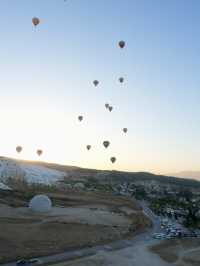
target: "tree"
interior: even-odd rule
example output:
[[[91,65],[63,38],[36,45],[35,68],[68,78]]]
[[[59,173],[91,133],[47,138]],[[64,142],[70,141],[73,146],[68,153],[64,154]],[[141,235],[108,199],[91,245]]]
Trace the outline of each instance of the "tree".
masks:
[[[188,213],[185,219],[185,226],[190,227],[196,227],[198,224],[199,220],[197,216],[198,208],[194,205],[190,205],[188,208]]]

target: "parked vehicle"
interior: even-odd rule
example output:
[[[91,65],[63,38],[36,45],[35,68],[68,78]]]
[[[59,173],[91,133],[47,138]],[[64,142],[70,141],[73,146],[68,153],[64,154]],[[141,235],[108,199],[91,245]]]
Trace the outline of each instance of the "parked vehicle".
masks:
[[[153,233],[153,238],[158,239],[163,239],[167,236],[163,233],[155,233],[154,235]]]
[[[42,261],[41,260],[37,258],[32,258],[34,259],[30,259],[29,262],[31,265],[37,265],[42,264]]]
[[[20,261],[19,259],[16,263],[17,266],[28,266],[29,264],[28,260],[22,259]]]
[[[42,261],[41,260],[37,258],[32,258],[34,259],[25,260],[27,259],[22,259],[17,261],[16,264],[18,266],[29,266],[38,265],[42,264]]]

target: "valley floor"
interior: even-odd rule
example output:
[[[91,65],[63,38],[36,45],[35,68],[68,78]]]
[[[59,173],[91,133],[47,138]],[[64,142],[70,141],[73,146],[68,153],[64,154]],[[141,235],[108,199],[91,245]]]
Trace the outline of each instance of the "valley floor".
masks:
[[[135,243],[130,247],[119,250],[113,251],[100,251],[96,254],[92,256],[87,257],[69,262],[65,262],[54,264],[53,266],[114,266],[200,266],[200,241],[196,239],[178,240],[165,240],[167,241],[150,240],[147,235],[147,240],[144,236],[148,234],[143,234],[143,238],[139,237],[139,240],[135,239]]]
[[[78,192],[66,193],[48,193],[53,202],[54,206],[50,214],[33,214],[26,206],[32,196],[30,192],[1,191],[0,196],[0,263],[3,263],[23,258],[28,258],[37,257],[60,253],[71,250],[103,244],[124,238],[134,234],[150,225],[150,221],[142,212],[141,208],[132,200],[122,197],[113,196],[107,193]]]
[[[158,255],[154,253],[149,250],[149,245],[151,245],[154,241],[155,240],[149,241],[150,240],[145,241],[145,237],[144,239],[137,241],[130,247],[119,250],[113,251],[101,251],[99,252],[95,255],[70,262],[66,263],[59,263],[52,266],[110,266],[171,266],[173,265],[161,259]]]
[[[154,253],[159,255],[162,259],[168,262],[172,265],[181,266],[199,266],[200,264],[200,239],[175,239],[171,240],[166,240],[150,248]]]

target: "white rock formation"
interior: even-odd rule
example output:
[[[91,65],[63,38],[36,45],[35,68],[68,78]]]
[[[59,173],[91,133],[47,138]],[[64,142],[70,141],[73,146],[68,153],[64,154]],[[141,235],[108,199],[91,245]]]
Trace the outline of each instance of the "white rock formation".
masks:
[[[4,184],[10,179],[23,180],[23,179],[25,175],[25,171],[23,170],[18,162],[12,159],[8,159],[3,157],[0,157],[0,181],[4,183]]]

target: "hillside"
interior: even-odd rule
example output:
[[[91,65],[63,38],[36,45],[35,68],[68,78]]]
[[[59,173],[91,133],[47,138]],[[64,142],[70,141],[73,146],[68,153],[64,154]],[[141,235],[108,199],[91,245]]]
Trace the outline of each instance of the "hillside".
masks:
[[[162,186],[177,186],[180,188],[187,189],[200,190],[200,183],[198,180],[183,178],[179,178],[171,176],[158,175],[147,172],[133,172],[113,171],[90,169],[73,166],[61,165],[52,163],[33,161],[17,160],[4,157],[0,157],[0,182],[5,185],[8,185],[8,180],[13,179],[22,180],[30,184],[37,184],[50,185],[62,182],[66,183],[69,182],[97,182],[103,184],[110,184],[135,183],[143,185],[148,185],[152,184]]]
[[[44,166],[51,169],[55,169],[67,173],[67,177],[70,179],[79,179],[83,181],[92,178],[96,179],[100,182],[107,183],[111,182],[113,183],[136,182],[155,182],[159,183],[163,185],[172,185],[179,186],[187,188],[200,189],[200,183],[198,180],[185,178],[181,178],[173,176],[158,175],[148,172],[130,172],[102,170],[83,168],[75,166],[70,166],[55,164],[44,162],[25,162],[25,163]]]
[[[51,169],[40,164],[34,164],[23,161],[19,161],[14,159],[4,157],[0,157],[0,184],[1,184],[0,188],[4,189],[8,189],[10,187],[6,187],[6,184],[10,184],[14,181],[19,183],[21,182],[25,182],[29,184],[37,184],[50,185],[54,184],[60,180],[61,180],[66,176],[66,172],[59,171],[55,169]]]

